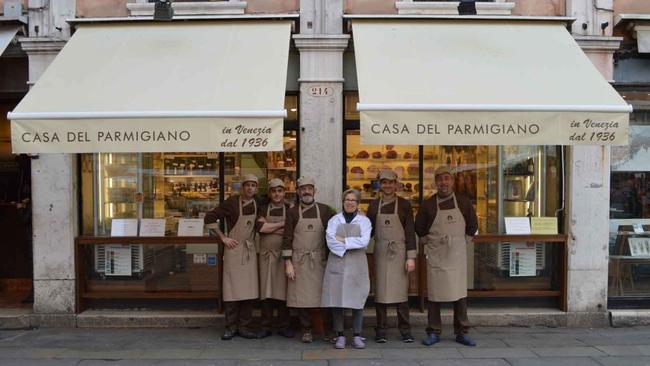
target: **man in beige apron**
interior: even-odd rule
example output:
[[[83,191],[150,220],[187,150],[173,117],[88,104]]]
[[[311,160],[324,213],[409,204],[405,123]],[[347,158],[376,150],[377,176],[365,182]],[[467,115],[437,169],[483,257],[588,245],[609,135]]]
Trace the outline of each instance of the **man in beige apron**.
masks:
[[[467,239],[476,233],[478,226],[478,222],[475,211],[469,199],[454,194],[454,177],[451,170],[448,166],[442,166],[435,170],[435,182],[437,193],[425,201],[417,214],[415,222],[416,231],[422,239],[427,266],[428,302],[428,318],[427,337],[421,342],[428,347],[439,342],[442,329],[440,314],[440,302],[453,302],[454,312],[454,330],[456,334],[456,342],[469,346],[476,346],[475,342],[468,336],[469,323],[467,315]]]
[[[408,298],[409,275],[415,268],[415,261],[417,254],[413,216],[410,202],[396,195],[397,175],[391,170],[385,169],[379,174],[381,197],[371,202],[368,208],[368,217],[372,224],[375,242],[373,259],[374,263],[374,298],[377,322],[375,339],[377,343],[386,343],[387,315],[387,309],[389,305],[395,305],[397,309],[398,328],[404,342],[411,343],[414,339],[411,334]]]
[[[217,233],[224,245],[223,258],[223,279],[222,288],[225,311],[225,331],[221,338],[223,340],[229,340],[237,335],[251,339],[258,338],[252,329],[252,315],[253,303],[259,296],[257,256],[255,246],[255,223],[257,216],[257,204],[255,197],[257,190],[258,178],[251,174],[243,176],[241,193],[230,197],[218,207],[206,214],[205,223],[210,224],[224,218],[227,235],[217,229]]]
[[[316,193],[315,180],[310,177],[301,177],[298,181],[298,192],[300,196],[300,204],[290,209],[285,221],[282,256],[285,260],[285,271],[288,278],[287,293],[287,306],[297,309],[301,325],[302,337],[302,342],[309,343],[313,342],[312,327],[312,310],[320,308],[321,300],[321,292],[327,256],[326,257],[327,248],[325,240],[325,230],[327,222],[332,215],[332,211],[327,205],[315,202],[314,198]]]
[[[259,271],[261,310],[262,316],[260,338],[270,336],[273,320],[273,311],[277,308],[277,322],[278,334],[291,339],[294,335],[289,326],[289,311],[286,305],[286,292],[287,280],[284,263],[281,257],[281,252],[285,219],[289,206],[285,201],[285,189],[284,182],[280,179],[276,178],[269,181],[269,195],[270,201],[268,205],[262,206],[258,216],[258,229],[260,237]]]

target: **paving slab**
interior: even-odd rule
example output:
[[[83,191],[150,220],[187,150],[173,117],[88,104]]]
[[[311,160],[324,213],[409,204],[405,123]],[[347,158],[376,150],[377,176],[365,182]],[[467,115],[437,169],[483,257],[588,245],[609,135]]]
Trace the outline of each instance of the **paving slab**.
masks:
[[[537,356],[527,348],[516,348],[512,347],[500,348],[473,348],[467,347],[458,350],[464,358],[483,358],[487,359],[492,358],[532,358]]]
[[[22,358],[16,359],[2,359],[0,365],[5,366],[75,366],[79,365],[81,360],[67,359],[31,359],[27,360]],[[109,366],[106,363],[105,366]]]
[[[215,348],[213,349],[204,349],[198,358],[203,359],[226,359],[249,360],[253,361],[260,360],[302,360],[302,351],[298,350],[273,349],[239,348],[229,348],[219,349]]]
[[[529,358],[507,359],[508,363],[513,366],[600,366],[602,365],[593,359],[586,357],[573,357],[567,358],[555,357],[553,358]]]
[[[67,350],[64,348],[29,348],[11,347],[8,347],[0,349],[0,359],[8,358],[9,359],[13,358],[14,359],[20,358],[29,359],[48,359],[55,358]]]
[[[596,346],[596,348],[610,356],[639,356],[643,355],[639,346]]]
[[[603,358],[595,358],[601,365],[606,366],[646,366],[650,365],[650,357],[605,357]]]
[[[539,348],[531,348],[531,352],[532,351],[539,356],[546,357],[594,357],[605,356],[606,354],[594,347],[541,347]]]
[[[461,358],[463,357],[456,348],[424,348],[412,349],[407,351],[403,349],[382,349],[381,352],[382,358],[386,360],[397,360],[410,359],[414,360],[429,359],[450,359]]]
[[[183,360],[194,359],[200,359],[203,351],[202,349],[186,349],[178,348],[176,349],[153,349],[141,350],[139,356],[140,359],[153,359],[157,360],[172,359],[179,359]]]
[[[110,360],[133,359],[137,359],[143,354],[143,350],[121,350],[117,349],[109,350],[95,350],[73,349],[69,349],[56,356],[57,358],[80,359],[97,359]]]
[[[423,366],[511,366],[508,362],[502,359],[464,359],[460,360],[436,360],[422,361],[421,364]]]
[[[381,351],[376,349],[348,349],[348,348],[341,350],[329,348],[330,349],[303,351],[302,356],[303,360],[321,360],[328,359],[326,360],[347,359],[377,359],[381,358]]]
[[[543,336],[539,335],[529,335],[525,337],[515,337],[503,338],[502,341],[510,347],[566,347],[585,346],[586,344],[579,340],[571,336],[560,336],[552,334],[548,334]]]

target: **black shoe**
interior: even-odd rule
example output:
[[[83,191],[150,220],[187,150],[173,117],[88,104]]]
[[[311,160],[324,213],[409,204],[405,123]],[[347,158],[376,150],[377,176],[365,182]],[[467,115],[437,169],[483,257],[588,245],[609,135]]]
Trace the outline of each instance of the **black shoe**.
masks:
[[[376,333],[375,340],[376,343],[386,343],[387,341],[385,334],[386,333],[381,332],[377,332],[379,333]]]
[[[257,338],[261,339],[264,338],[268,337],[272,335],[272,332],[269,330],[262,330],[257,334]]]
[[[258,335],[252,332],[248,331],[241,331],[237,334],[243,338],[250,339],[257,339],[258,337]]]
[[[410,333],[407,333],[402,335],[402,341],[405,343],[412,343],[414,342],[414,338],[413,337]]]
[[[226,330],[221,337],[221,340],[230,340],[236,336],[238,332],[230,330]]]
[[[289,329],[280,329],[278,332],[278,334],[286,338],[293,338],[295,337],[295,333],[293,330]]]

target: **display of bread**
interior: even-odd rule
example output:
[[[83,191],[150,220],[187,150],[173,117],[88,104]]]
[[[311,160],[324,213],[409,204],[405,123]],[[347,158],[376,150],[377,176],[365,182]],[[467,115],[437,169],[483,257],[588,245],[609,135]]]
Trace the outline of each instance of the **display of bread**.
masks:
[[[417,176],[419,173],[419,165],[416,163],[409,163],[407,170],[409,176]]]
[[[357,152],[356,158],[362,159],[366,159],[370,156],[368,152],[364,150],[363,150],[358,153]]]
[[[382,153],[378,151],[376,151],[372,153],[372,158],[375,159],[381,159],[382,157]]]
[[[406,152],[403,154],[403,158],[406,159],[411,159],[413,156],[413,154],[409,152]]]
[[[379,168],[375,165],[371,165],[367,167],[366,172],[368,175],[368,176],[373,178],[379,174]]]
[[[398,156],[397,152],[394,150],[390,150],[386,152],[386,158],[389,159],[396,159]]]

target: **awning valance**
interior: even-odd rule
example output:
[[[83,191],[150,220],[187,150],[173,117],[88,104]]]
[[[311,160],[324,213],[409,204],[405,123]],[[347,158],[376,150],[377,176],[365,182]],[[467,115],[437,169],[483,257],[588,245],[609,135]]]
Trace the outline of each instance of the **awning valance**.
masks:
[[[9,116],[12,121],[12,146],[15,153],[37,153],[213,151],[265,151],[282,150],[284,100],[291,25],[289,21],[208,21],[161,23],[135,23],[85,24],[80,27],[35,85]]]
[[[561,23],[539,21],[533,22],[498,20],[378,20],[356,19],[352,22],[360,101],[358,106],[361,116],[361,139],[364,144],[519,145],[628,144],[628,114],[632,110],[596,69]]]

